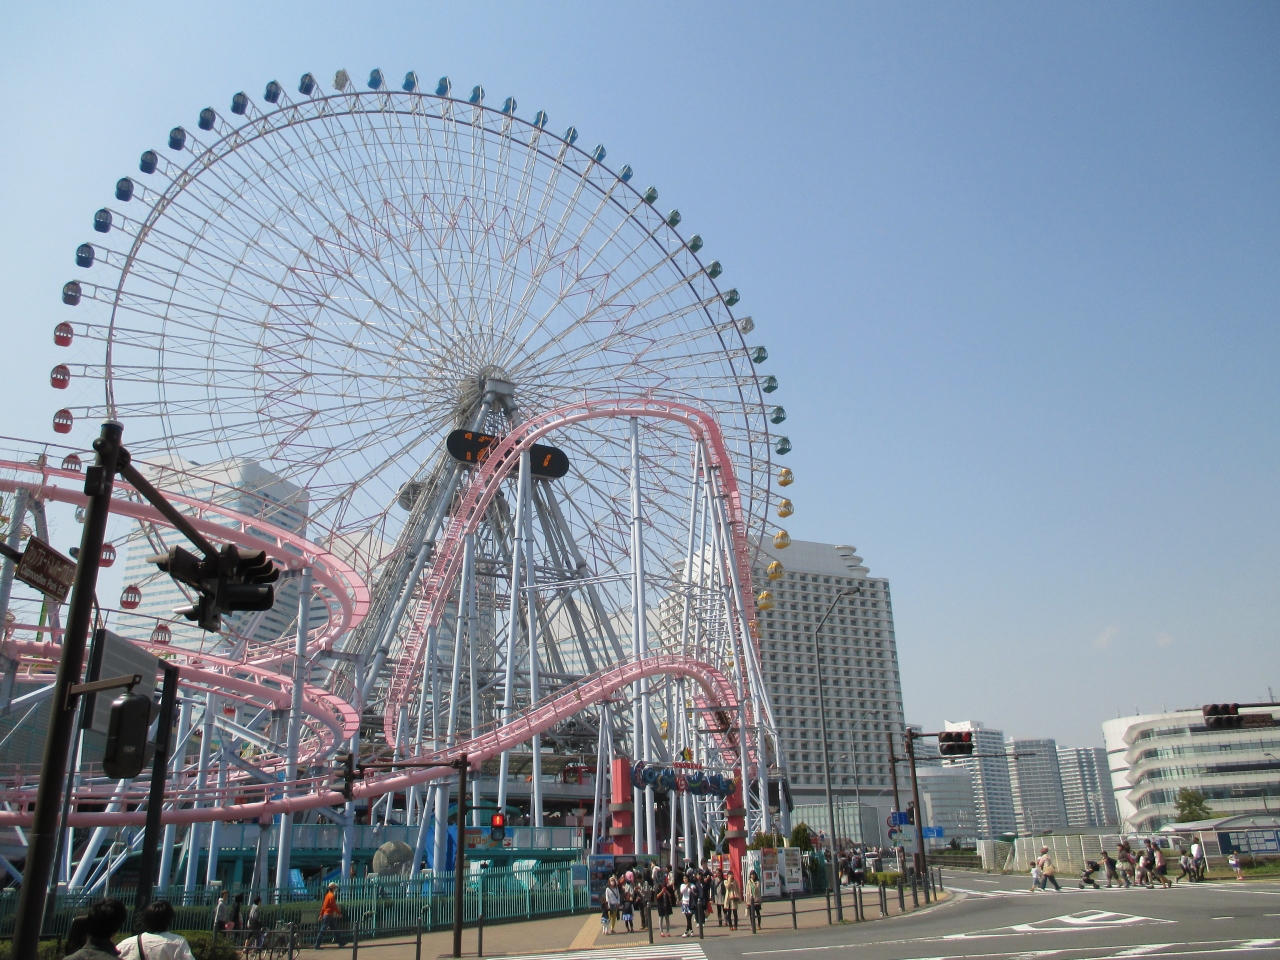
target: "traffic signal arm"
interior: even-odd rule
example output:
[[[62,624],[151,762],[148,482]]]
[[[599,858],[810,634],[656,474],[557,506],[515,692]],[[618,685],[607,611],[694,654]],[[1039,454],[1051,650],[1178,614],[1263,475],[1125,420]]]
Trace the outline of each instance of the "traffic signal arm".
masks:
[[[118,468],[119,473],[161,513],[177,529],[211,561],[218,556],[218,552],[206,538],[190,523],[189,519],[180,512],[132,465],[126,452],[122,450]]]

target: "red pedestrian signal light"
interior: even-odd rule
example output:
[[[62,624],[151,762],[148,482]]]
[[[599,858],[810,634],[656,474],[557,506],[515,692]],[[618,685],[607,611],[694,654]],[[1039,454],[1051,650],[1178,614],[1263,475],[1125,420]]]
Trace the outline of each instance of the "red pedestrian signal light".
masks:
[[[971,731],[949,731],[938,734],[940,756],[967,756],[973,753],[974,745],[972,741],[973,735]]]
[[[1239,704],[1233,703],[1229,704],[1207,704],[1202,707],[1202,713],[1206,727],[1211,730],[1232,729],[1238,729],[1242,727],[1244,718],[1239,714]]]
[[[494,813],[491,818],[491,826],[490,839],[494,841],[500,841],[505,839],[505,814],[501,813]]]

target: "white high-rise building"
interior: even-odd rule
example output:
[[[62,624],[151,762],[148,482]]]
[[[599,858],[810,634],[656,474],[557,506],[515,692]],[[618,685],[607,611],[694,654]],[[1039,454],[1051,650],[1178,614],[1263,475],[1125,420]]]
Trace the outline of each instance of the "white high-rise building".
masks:
[[[1008,764],[1005,754],[1004,734],[1000,731],[988,729],[979,721],[946,721],[944,726],[947,731],[967,731],[973,734],[975,756],[963,762],[970,772],[977,819],[979,838],[996,838],[1003,834],[1016,832],[1017,824]]]
[[[1051,739],[1018,739],[1006,741],[1009,775],[1018,835],[1028,836],[1066,829],[1068,822],[1056,742]]]
[[[759,612],[761,668],[775,711],[796,803],[818,803],[823,795],[822,747],[820,742],[813,629],[841,590],[860,591],[839,600],[818,637],[824,675],[824,695],[830,745],[833,788],[843,802],[855,801],[887,811],[892,807],[892,777],[889,761],[889,733],[901,745],[903,711],[889,583],[883,578],[872,577],[853,547],[793,540],[788,548],[778,549],[770,542],[763,544],[752,574],[758,591],[768,591],[774,607]]]
[[[1080,748],[1058,747],[1058,756],[1069,828],[1092,828],[1113,827],[1118,825],[1118,816],[1106,761],[1105,748]]]
[[[1102,723],[1111,782],[1123,828],[1133,832],[1155,831],[1177,819],[1176,800],[1181,789],[1198,791],[1216,817],[1275,813],[1280,807],[1280,726],[1272,710],[1244,710],[1242,729],[1209,730],[1200,711],[1181,711],[1119,718]]]
[[[258,518],[296,534],[306,534],[309,500],[306,490],[284,480],[250,460],[236,459],[209,465],[194,465],[175,460],[170,469],[147,467],[146,474],[163,491],[177,492]],[[132,535],[125,556],[124,576],[126,585],[138,585],[143,596],[136,612],[168,621],[174,609],[190,602],[181,589],[146,558],[176,545],[198,555],[198,551],[179,532],[161,528],[164,544],[150,542],[137,533]],[[237,613],[223,618],[233,631],[260,642],[279,638],[297,620],[298,580],[286,579],[276,584],[276,603],[270,611]],[[201,642],[205,636],[197,625],[180,619],[171,624],[174,643]],[[324,623],[325,615],[322,605],[312,603],[312,627]]]
[[[943,839],[926,842],[929,847],[946,847],[952,839],[968,840],[978,838],[977,814],[970,771],[962,764],[942,764],[939,760],[917,764],[918,785],[925,817],[924,825],[944,828]]]

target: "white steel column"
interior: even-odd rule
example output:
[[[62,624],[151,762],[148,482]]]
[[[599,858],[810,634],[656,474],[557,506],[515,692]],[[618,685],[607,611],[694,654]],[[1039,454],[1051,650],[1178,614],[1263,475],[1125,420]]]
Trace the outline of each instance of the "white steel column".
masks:
[[[175,780],[182,769],[186,748],[186,739],[190,726],[192,707],[190,699],[183,698],[180,706],[177,733],[175,742],[179,748],[170,755],[171,777]],[[157,884],[157,888],[162,890],[168,887],[171,881],[172,867],[177,825],[170,823],[164,829]]]
[[[198,763],[197,782],[197,795],[208,787],[210,754],[214,727],[215,696],[207,691],[205,698],[202,732]],[[188,848],[184,887],[187,892],[193,892],[196,887],[200,846],[201,823],[192,823],[189,828],[186,843]],[[194,803],[194,807],[202,807],[207,804],[198,798]]]
[[[470,534],[464,540],[463,584],[459,590],[459,602],[455,607],[455,631],[446,737],[446,746],[452,746],[456,741],[458,718],[458,702],[462,665],[462,639],[459,625],[462,619],[462,599],[466,591],[466,581],[474,576],[474,535]],[[434,870],[445,870],[444,862],[447,849],[447,812],[449,791],[444,781],[436,784],[436,828],[433,855]],[[459,823],[459,837],[465,837],[464,824]],[[501,794],[503,788],[500,782],[499,789]]]
[[[529,478],[528,466],[529,457],[522,455],[517,487],[517,510],[512,530],[508,634],[506,648],[505,686],[502,717],[505,722],[510,720],[514,712],[517,640],[520,616],[521,565],[520,532],[523,528]],[[498,809],[505,812],[507,797],[507,782],[509,774],[509,750],[501,753],[498,789]]]
[[[222,821],[214,819],[210,824],[209,841],[209,849],[206,872],[206,885],[212,884],[217,878],[217,870],[220,848]],[[217,785],[219,795],[215,805],[225,804],[225,792],[227,784],[227,774],[228,762],[226,758],[228,747],[226,743],[222,741],[218,754],[218,762]]]
[[[464,578],[459,592],[457,634],[459,644],[465,638],[468,663],[470,729],[468,733],[468,740],[481,723],[476,648],[476,583],[474,549],[474,535],[469,535],[464,545]],[[471,793],[471,826],[480,826],[480,814],[479,807],[481,796],[480,770],[470,779]]]
[[[632,654],[635,660],[647,655],[647,611],[644,578],[643,514],[640,478],[640,463],[638,418],[632,417],[630,421],[631,463],[631,527],[633,626]],[[637,760],[652,761],[652,735],[649,685],[647,677],[636,683],[633,728],[633,746]],[[640,849],[640,814],[643,809],[645,852],[656,856],[658,849],[653,787],[647,785],[643,791],[633,787],[635,838],[636,851]]]
[[[530,708],[540,700],[537,602],[533,528],[533,484],[530,449],[526,448],[521,455],[521,471],[524,500],[520,511],[523,523],[521,531],[523,536],[529,680],[529,704]],[[532,765],[530,812],[531,825],[537,829],[543,826],[543,808],[541,750],[541,734],[534,734],[531,741]]]
[[[303,687],[307,663],[306,651],[312,578],[311,568],[304,566],[300,582],[290,718],[287,742],[286,769],[286,796],[295,794],[298,775],[298,754],[302,723]],[[290,862],[293,813],[281,813],[278,842],[276,888],[280,896],[289,892]]]

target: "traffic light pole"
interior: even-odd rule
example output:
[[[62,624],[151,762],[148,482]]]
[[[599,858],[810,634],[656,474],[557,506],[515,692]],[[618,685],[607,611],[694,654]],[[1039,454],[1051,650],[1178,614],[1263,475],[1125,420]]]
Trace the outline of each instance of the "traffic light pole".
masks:
[[[69,696],[70,688],[80,681],[87,639],[92,617],[102,547],[110,511],[113,485],[123,450],[121,443],[123,427],[114,421],[103,422],[98,439],[94,441],[95,464],[86,471],[84,491],[88,500],[58,670],[50,703],[50,717],[45,741],[43,762],[20,891],[12,949],[14,960],[36,960],[50,877],[58,844],[58,821],[67,759],[76,719],[76,698]]]
[[[893,735],[892,731],[887,731],[886,734],[888,742],[888,752],[891,771],[891,776],[894,806],[894,811],[901,811],[896,765],[902,758],[895,758],[893,746]]]
[[[924,813],[920,801],[917,776],[914,743],[916,735],[909,729],[906,733],[906,745],[909,763],[914,812],[916,844],[917,848],[913,856],[916,877],[923,879],[925,862],[923,828]],[[925,903],[930,902],[928,887],[926,882],[925,887]]]
[[[165,674],[156,733],[152,773],[134,909],[134,926],[138,927],[141,913],[150,902],[155,880],[158,849],[161,837],[161,816],[167,778],[178,681],[178,668],[162,660],[161,667]]]

